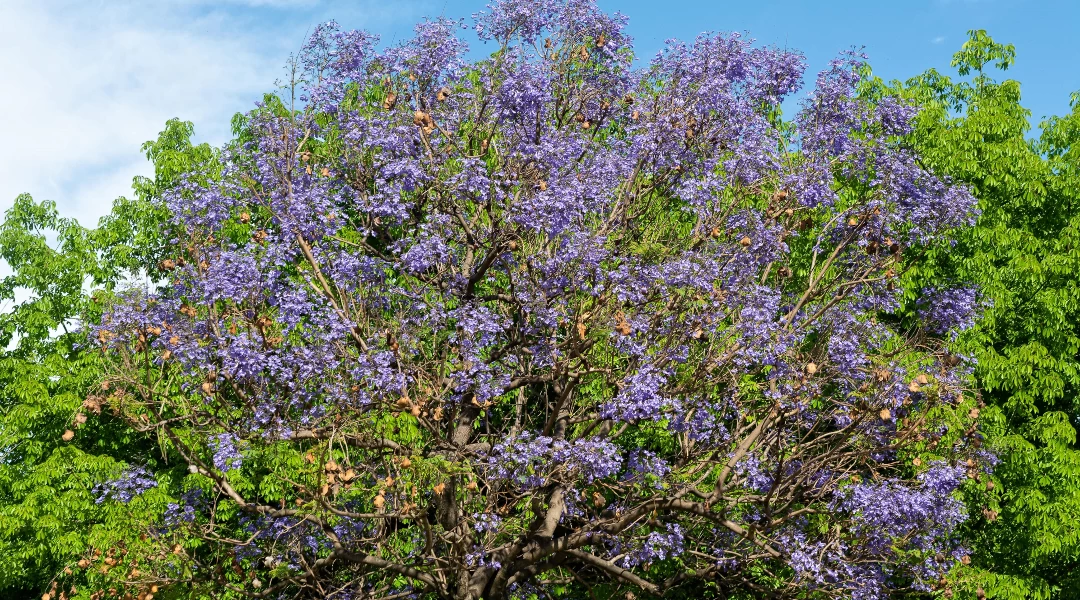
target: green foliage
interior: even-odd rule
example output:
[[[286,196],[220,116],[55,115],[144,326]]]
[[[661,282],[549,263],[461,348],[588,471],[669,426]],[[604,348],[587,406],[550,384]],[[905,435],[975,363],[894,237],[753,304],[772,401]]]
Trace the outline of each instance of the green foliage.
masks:
[[[1030,139],[1029,112],[1021,106],[1020,84],[1012,80],[996,81],[988,70],[1005,70],[1015,62],[1015,48],[997,43],[983,31],[974,31],[952,62],[961,78],[955,80],[932,70],[903,83],[884,84],[879,81],[865,91],[869,94],[896,94],[922,107],[911,142],[930,169],[968,185],[978,199],[982,213],[977,226],[965,234],[957,246],[936,248],[912,276],[916,288],[952,280],[976,282],[989,304],[981,321],[955,343],[957,351],[977,358],[976,376],[987,408],[983,410],[981,428],[1000,460],[986,492],[967,495],[973,564],[954,573],[957,589],[969,593],[981,586],[991,598],[1080,598],[1080,455],[1075,428],[1080,406],[1080,234],[1080,96],[1074,94],[1071,115],[1044,121],[1039,139]]]
[[[138,518],[138,506],[124,515],[107,515],[97,505],[91,488],[97,483],[112,476],[128,462],[153,460],[155,448],[118,421],[107,417],[80,422],[84,399],[102,375],[100,354],[84,347],[84,334],[77,332],[79,322],[98,319],[114,288],[129,277],[140,276],[140,265],[156,264],[169,244],[170,235],[163,211],[152,204],[183,173],[195,170],[215,175],[216,153],[208,146],[191,144],[192,124],[171,119],[157,140],[142,146],[155,168],[155,178],[135,178],[135,199],[119,198],[97,229],[86,229],[73,220],[60,217],[52,201],[36,202],[28,195],[19,195],[0,226],[0,256],[12,272],[0,281],[0,300],[5,308],[0,315],[0,356],[0,597],[27,597],[42,593],[64,567],[76,568],[76,562],[93,544],[99,547],[114,541],[115,532],[136,529],[99,526],[111,519]],[[68,430],[74,436],[68,441],[63,440]]]

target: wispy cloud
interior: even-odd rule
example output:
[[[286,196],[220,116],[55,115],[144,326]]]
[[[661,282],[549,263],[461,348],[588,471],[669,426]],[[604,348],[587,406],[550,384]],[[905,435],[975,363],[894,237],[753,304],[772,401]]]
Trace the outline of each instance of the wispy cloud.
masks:
[[[941,44],[947,39],[943,36],[938,36],[934,38],[933,37],[932,43],[935,44]]]
[[[138,150],[143,141],[155,138],[167,119],[177,117],[195,122],[197,138],[217,144],[227,139],[229,118],[234,112],[250,109],[263,92],[272,90],[288,54],[298,49],[309,26],[333,15],[317,0],[167,0],[147,3],[136,0],[93,0],[82,2],[7,0],[0,2],[0,70],[8,87],[0,97],[4,144],[0,144],[0,210],[5,210],[18,193],[29,192],[37,199],[56,199],[62,211],[88,225],[107,212],[114,197],[130,193],[131,177],[152,170]],[[342,20],[351,25],[379,28],[396,19],[415,20],[416,3],[393,2],[394,8],[367,0],[351,3]]]

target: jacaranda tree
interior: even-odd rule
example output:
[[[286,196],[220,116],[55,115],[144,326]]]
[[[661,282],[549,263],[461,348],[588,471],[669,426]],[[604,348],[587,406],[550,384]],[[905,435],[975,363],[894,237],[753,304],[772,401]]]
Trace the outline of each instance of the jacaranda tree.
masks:
[[[799,88],[804,60],[793,52],[757,47],[735,35],[703,35],[691,44],[672,42],[647,67],[635,69],[624,17],[603,15],[590,0],[498,1],[474,18],[477,32],[496,52],[469,64],[454,20],[425,21],[405,44],[378,51],[374,37],[321,25],[296,59],[295,98],[269,101],[242,119],[240,142],[223,151],[220,179],[194,173],[162,199],[180,233],[159,266],[167,285],[129,292],[87,331],[87,343],[101,349],[108,371],[84,410],[118,416],[157,442],[170,470],[133,464],[96,490],[103,511],[120,518],[160,510],[161,520],[127,519],[140,536],[117,537],[88,551],[72,575],[96,594],[378,598],[635,597],[677,589],[754,594],[883,597],[895,589],[917,594],[947,586],[946,571],[969,558],[954,533],[966,515],[956,491],[983,478],[994,458],[981,450],[968,361],[944,351],[945,342],[972,321],[979,296],[964,286],[922,290],[917,311],[900,313],[901,279],[912,248],[946,238],[976,217],[973,196],[922,168],[903,140],[916,109],[896,100],[866,101],[854,93],[866,69],[862,56],[844,54],[821,73],[794,120],[782,120],[778,105]]]

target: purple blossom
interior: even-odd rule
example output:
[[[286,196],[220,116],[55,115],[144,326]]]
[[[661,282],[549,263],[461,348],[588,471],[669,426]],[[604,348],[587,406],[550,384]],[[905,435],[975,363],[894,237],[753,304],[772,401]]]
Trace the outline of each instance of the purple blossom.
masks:
[[[95,496],[95,504],[101,504],[107,501],[116,501],[126,504],[145,492],[158,486],[157,481],[148,470],[140,466],[129,466],[116,478],[94,486],[92,491]]]

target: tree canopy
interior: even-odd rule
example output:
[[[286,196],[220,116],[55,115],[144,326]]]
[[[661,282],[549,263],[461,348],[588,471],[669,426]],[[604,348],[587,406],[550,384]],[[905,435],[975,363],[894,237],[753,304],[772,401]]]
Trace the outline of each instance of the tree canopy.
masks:
[[[977,296],[964,285],[923,290],[918,311],[900,313],[905,254],[975,221],[975,200],[966,190],[937,178],[902,142],[916,109],[899,101],[863,101],[855,91],[867,70],[862,56],[843,54],[829,66],[793,121],[781,119],[778,104],[799,87],[804,63],[797,53],[756,47],[736,36],[704,35],[691,44],[674,42],[645,68],[635,70],[623,19],[602,14],[589,2],[539,2],[527,10],[501,2],[475,20],[478,34],[497,48],[489,59],[467,64],[452,20],[418,24],[414,40],[380,51],[370,35],[320,26],[296,59],[295,98],[272,99],[242,120],[240,141],[222,154],[220,175],[191,170],[161,198],[175,228],[161,286],[127,290],[87,332],[102,352],[106,375],[84,406],[114,416],[161,445],[161,461],[132,465],[95,491],[105,512],[140,516],[164,509],[136,541],[117,538],[83,558],[98,589],[182,585],[221,594],[381,597],[500,598],[540,593],[660,594],[694,586],[722,593],[812,593],[875,597],[892,589],[931,590],[955,562],[969,560],[954,531],[966,516],[955,490],[983,476],[994,458],[980,449],[968,366],[944,347],[951,335],[971,325]]]
[[[798,52],[760,47],[736,34],[704,34],[690,43],[672,41],[651,61],[636,67],[624,16],[603,14],[591,0],[502,0],[473,18],[490,57],[469,62],[459,20],[424,20],[410,40],[383,48],[367,33],[320,25],[291,63],[289,85],[233,120],[234,139],[220,149],[192,144],[192,124],[174,120],[144,150],[156,169],[93,230],[58,215],[54,204],[19,196],[0,228],[0,255],[13,271],[0,285],[11,308],[0,320],[0,591],[55,598],[413,598],[434,599],[708,597],[884,598],[889,597],[1074,598],[1080,588],[1080,464],[1076,444],[1077,330],[1076,235],[1080,111],[1047,120],[1034,140],[1016,81],[995,81],[990,71],[1011,67],[1016,51],[977,31],[954,58],[956,80],[933,70],[905,82],[881,82],[858,52],[831,61],[790,117],[780,104],[800,91],[806,63]]]

